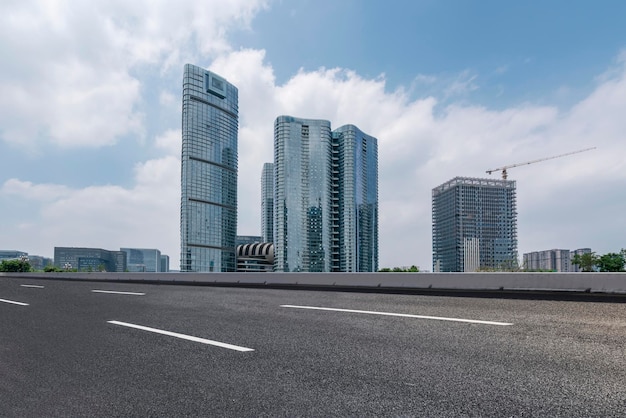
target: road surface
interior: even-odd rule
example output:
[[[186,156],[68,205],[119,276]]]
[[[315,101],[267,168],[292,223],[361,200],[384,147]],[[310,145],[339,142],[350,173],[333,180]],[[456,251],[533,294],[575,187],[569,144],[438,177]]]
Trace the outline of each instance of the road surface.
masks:
[[[440,417],[479,416],[553,417],[626,416],[626,304],[561,301],[545,301],[311,291],[78,282],[0,278],[0,416],[417,416]]]

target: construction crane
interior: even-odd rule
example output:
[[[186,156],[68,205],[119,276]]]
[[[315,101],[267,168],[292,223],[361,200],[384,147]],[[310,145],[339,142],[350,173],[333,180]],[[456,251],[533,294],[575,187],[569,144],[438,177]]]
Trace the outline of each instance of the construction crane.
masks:
[[[588,148],[567,153],[558,155],[525,162],[508,165],[501,167],[485,171],[486,173],[491,174],[496,171],[502,171],[502,179],[505,180],[507,179],[507,169],[520,166],[525,165],[531,164],[544,161],[558,158],[588,151],[595,149],[597,147]]]

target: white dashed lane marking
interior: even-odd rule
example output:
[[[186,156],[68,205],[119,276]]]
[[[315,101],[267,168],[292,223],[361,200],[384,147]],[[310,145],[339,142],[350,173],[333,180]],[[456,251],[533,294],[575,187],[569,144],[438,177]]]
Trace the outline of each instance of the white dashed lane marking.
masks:
[[[99,290],[92,290],[93,293],[97,293],[114,294],[127,295],[144,296],[145,294],[146,293],[132,292],[115,291]]]
[[[117,321],[107,321],[108,323],[141,330],[155,333],[174,337],[195,342],[216,346],[233,350],[241,352],[245,352],[254,351],[254,349],[225,343],[206,339],[173,332],[157,329],[139,325]]]
[[[334,308],[288,305],[280,305],[281,307],[286,308],[306,309],[313,310],[331,311],[340,312],[365,314],[376,315],[402,317],[445,321],[469,323],[476,324],[507,326],[514,325],[510,323],[468,319],[431,316],[395,313],[381,312]]]
[[[19,285],[22,287],[29,288],[35,288],[42,289],[45,287],[43,286],[37,285],[21,284],[23,285]]]
[[[27,306],[30,304],[26,303],[20,302],[8,300],[2,299],[0,299],[0,302],[11,304],[13,304],[23,306]]]

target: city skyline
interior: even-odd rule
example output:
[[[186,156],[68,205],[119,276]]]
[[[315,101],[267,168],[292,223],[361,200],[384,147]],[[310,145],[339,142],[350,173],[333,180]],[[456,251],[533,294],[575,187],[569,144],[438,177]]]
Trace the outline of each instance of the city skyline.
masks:
[[[626,37],[622,20],[626,5],[620,2],[567,2],[504,4],[485,2],[422,3],[405,1],[392,8],[382,2],[217,2],[172,4],[89,2],[25,2],[0,4],[0,47],[4,61],[0,74],[0,207],[4,221],[0,226],[0,247],[51,257],[54,246],[159,248],[172,256],[172,267],[180,266],[180,75],[186,61],[222,75],[240,89],[238,235],[259,235],[261,191],[258,180],[263,164],[272,159],[272,121],[280,114],[292,114],[333,121],[336,126],[352,123],[379,139],[380,267],[417,265],[426,270],[432,265],[430,189],[455,176],[484,177],[487,169],[595,146],[595,151],[509,170],[509,178],[517,182],[519,254],[546,248],[592,248],[600,254],[623,249],[624,207],[626,132]],[[345,16],[355,17],[347,26]]]

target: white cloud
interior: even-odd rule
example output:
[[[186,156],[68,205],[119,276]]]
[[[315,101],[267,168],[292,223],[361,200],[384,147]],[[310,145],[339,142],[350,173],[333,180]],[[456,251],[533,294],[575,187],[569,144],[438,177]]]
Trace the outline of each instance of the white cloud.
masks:
[[[168,155],[175,156],[181,156],[182,140],[182,133],[180,129],[173,129],[165,132],[158,136],[155,140],[155,144],[157,148],[164,149]]]
[[[28,181],[21,181],[17,179],[10,179],[5,182],[0,190],[1,193],[16,196],[21,198],[45,201],[53,201],[67,196],[72,193],[71,189],[64,185],[44,184],[34,184]]]
[[[172,93],[167,91],[162,91],[159,96],[159,103],[164,106],[171,107],[177,106],[181,103],[180,102],[179,98]]]
[[[262,1],[180,1],[175,3],[167,1],[102,1],[32,0],[0,3],[0,52],[3,57],[10,57],[0,68],[0,139],[34,150],[43,141],[66,147],[97,147],[114,144],[125,134],[141,138],[145,135],[144,116],[138,107],[141,96],[141,80],[132,74],[139,65],[151,65],[162,71],[181,67],[181,60],[209,56],[229,50],[225,35],[230,29],[246,27],[255,13],[266,4]]]
[[[54,246],[79,246],[103,248],[113,250],[123,247],[157,248],[177,261],[179,250],[179,227],[178,223],[180,202],[180,160],[172,155],[138,164],[135,169],[135,185],[129,189],[114,185],[92,186],[80,189],[71,189],[63,185],[49,184],[34,184],[13,179],[6,181],[0,190],[0,196],[30,201],[39,207],[36,217],[17,223],[13,230],[10,225],[5,225],[7,236],[0,237],[0,248],[12,247],[28,248],[29,253],[51,256]]]

